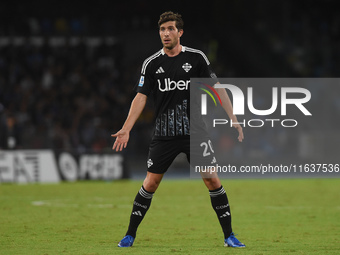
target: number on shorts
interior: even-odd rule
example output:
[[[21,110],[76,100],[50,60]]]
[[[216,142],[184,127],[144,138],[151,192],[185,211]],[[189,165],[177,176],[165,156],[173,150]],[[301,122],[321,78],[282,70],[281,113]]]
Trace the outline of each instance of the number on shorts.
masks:
[[[204,147],[203,156],[204,157],[209,156],[211,154],[210,151],[213,153],[214,153],[214,150],[213,149],[211,140],[208,140],[208,142],[203,142],[199,145],[202,147]]]

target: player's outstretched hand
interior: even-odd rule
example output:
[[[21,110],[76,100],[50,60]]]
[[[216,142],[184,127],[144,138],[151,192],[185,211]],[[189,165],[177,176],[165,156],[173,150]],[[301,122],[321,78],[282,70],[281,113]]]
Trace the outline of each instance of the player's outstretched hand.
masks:
[[[116,137],[116,139],[113,145],[112,149],[118,151],[122,151],[124,147],[125,148],[126,148],[129,138],[129,132],[125,130],[122,129],[116,133],[111,135],[112,137]]]
[[[239,124],[235,124],[233,125],[237,130],[239,135],[238,138],[239,142],[242,142],[244,138],[243,130],[241,126]]]

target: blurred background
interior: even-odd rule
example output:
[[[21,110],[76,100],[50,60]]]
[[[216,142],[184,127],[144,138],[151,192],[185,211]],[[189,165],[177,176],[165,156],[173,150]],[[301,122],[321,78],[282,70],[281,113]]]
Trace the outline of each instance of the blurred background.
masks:
[[[338,77],[340,56],[340,17],[335,0],[297,1],[248,1],[244,0],[210,1],[105,1],[73,2],[32,0],[28,1],[0,1],[0,149],[6,150],[25,149],[52,149],[56,152],[69,151],[74,154],[91,153],[110,153],[114,140],[109,136],[120,129],[126,118],[131,101],[135,95],[133,88],[138,80],[143,60],[161,48],[157,25],[160,13],[170,10],[182,14],[184,21],[184,33],[181,44],[200,49],[206,53],[218,77],[319,77]],[[122,153],[129,164],[129,170],[138,174],[146,169],[146,159],[153,126],[152,104],[149,103],[132,131],[128,148]],[[233,132],[222,140],[231,154],[235,153],[257,157],[260,152],[275,151],[268,143],[258,140],[259,136],[246,136],[248,147],[235,151],[236,138]],[[319,102],[329,101],[330,113],[339,120],[340,104],[339,89],[335,88],[335,92],[319,96]],[[296,147],[295,141],[275,145],[286,151]],[[173,166],[174,170],[187,165],[180,156]],[[326,131],[336,133],[339,124],[336,120]],[[280,140],[289,141],[289,137],[285,136]]]

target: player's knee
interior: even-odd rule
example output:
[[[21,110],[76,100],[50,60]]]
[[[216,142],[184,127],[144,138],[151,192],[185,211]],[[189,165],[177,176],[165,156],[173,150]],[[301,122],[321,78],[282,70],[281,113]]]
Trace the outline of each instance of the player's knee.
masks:
[[[160,180],[150,179],[146,178],[148,179],[145,179],[143,185],[146,191],[151,192],[155,192],[157,189],[160,183]]]
[[[159,185],[159,183],[155,182],[148,182],[144,184],[143,185],[146,191],[151,192],[155,192],[157,189]]]
[[[205,184],[209,190],[213,190],[217,189],[221,187],[221,183],[219,179],[220,178],[203,178],[203,180]]]

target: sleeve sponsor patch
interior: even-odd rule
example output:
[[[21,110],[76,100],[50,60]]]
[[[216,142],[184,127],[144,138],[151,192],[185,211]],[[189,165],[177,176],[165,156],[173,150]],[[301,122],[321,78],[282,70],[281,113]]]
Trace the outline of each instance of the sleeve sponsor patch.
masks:
[[[210,73],[210,77],[214,79],[218,78],[217,77],[216,74],[212,71]]]
[[[141,87],[143,87],[144,83],[144,76],[141,76],[138,86]]]

